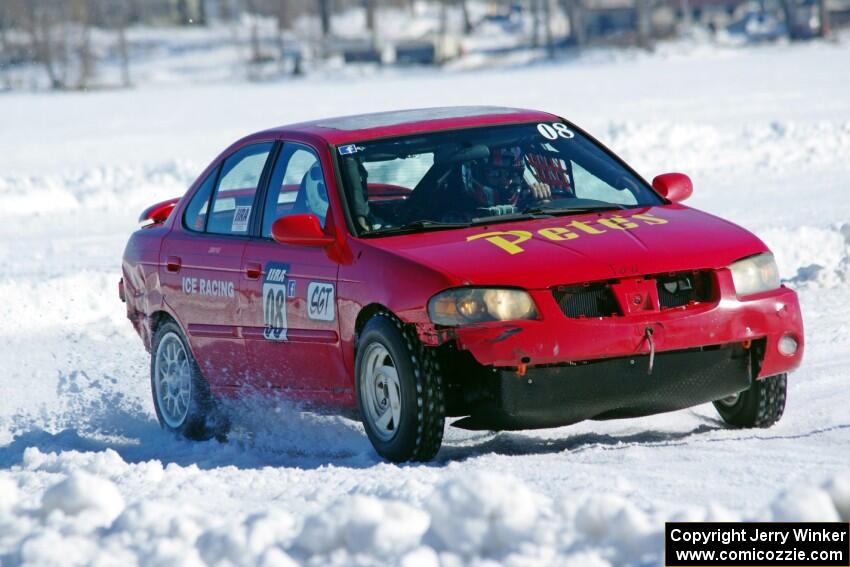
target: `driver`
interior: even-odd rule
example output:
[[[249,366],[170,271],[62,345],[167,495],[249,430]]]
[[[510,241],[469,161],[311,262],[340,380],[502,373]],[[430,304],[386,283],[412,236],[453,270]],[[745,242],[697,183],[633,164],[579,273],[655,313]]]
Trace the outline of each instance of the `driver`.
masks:
[[[463,194],[456,207],[475,216],[511,214],[534,203],[545,202],[551,199],[552,193],[549,185],[539,182],[530,175],[526,176],[527,171],[521,147],[513,147],[492,149],[488,158],[465,163],[461,167]]]

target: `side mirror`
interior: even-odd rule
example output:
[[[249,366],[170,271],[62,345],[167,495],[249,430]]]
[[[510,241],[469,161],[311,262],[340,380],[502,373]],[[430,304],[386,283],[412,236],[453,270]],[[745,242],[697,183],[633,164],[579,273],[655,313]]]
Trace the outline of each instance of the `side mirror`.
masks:
[[[334,243],[334,238],[325,234],[322,228],[318,217],[314,214],[296,214],[279,218],[272,224],[272,237],[277,243],[317,247],[326,247]]]
[[[665,198],[673,202],[680,202],[685,200],[692,195],[693,189],[693,183],[687,175],[680,173],[667,173],[656,176],[652,182],[652,187]]]

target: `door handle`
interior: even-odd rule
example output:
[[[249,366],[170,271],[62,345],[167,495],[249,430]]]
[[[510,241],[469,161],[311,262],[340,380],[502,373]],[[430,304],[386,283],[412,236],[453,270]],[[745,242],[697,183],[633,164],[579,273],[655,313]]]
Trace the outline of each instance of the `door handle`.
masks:
[[[174,273],[179,272],[182,264],[181,258],[176,256],[169,256],[167,260],[166,267],[167,271]]]
[[[245,273],[247,278],[255,280],[259,278],[262,272],[262,268],[261,264],[257,263],[247,263],[245,266]]]

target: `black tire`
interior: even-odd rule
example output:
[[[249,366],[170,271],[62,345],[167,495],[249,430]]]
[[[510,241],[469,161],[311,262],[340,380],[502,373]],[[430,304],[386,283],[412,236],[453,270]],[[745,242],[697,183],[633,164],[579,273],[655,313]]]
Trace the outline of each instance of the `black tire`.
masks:
[[[445,421],[445,406],[443,386],[438,362],[432,349],[425,348],[411,330],[406,328],[399,320],[386,313],[379,313],[371,318],[366,324],[358,338],[355,366],[355,385],[361,418],[370,441],[379,455],[392,462],[417,461],[429,461],[436,455],[442,443]],[[400,391],[400,416],[391,438],[382,438],[378,427],[372,421],[362,393],[365,354],[371,350],[369,345],[381,345],[388,351],[397,374]]]
[[[156,414],[161,426],[165,429],[192,440],[207,440],[215,437],[220,441],[224,441],[230,425],[225,415],[220,412],[207,382],[203,377],[186,339],[178,325],[173,321],[167,321],[159,326],[154,334],[151,355],[151,388]],[[157,391],[156,378],[156,361],[161,342],[168,336],[170,340],[176,337],[182,344],[188,364],[190,375],[189,401],[185,416],[177,423],[170,423],[164,416]]]
[[[725,422],[736,427],[749,428],[767,428],[779,421],[783,414],[786,402],[787,388],[787,374],[781,374],[754,381],[750,388],[738,394],[736,398],[715,401],[714,405],[720,415]]]

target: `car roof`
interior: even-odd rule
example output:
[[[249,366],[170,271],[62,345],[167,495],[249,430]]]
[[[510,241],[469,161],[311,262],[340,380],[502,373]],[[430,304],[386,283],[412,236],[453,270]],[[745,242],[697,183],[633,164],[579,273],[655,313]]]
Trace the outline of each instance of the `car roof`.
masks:
[[[401,110],[327,118],[278,127],[265,131],[265,134],[273,133],[278,135],[305,134],[313,136],[333,145],[366,141],[373,139],[426,132],[478,126],[520,123],[524,122],[561,120],[556,116],[545,112],[515,108],[491,106],[452,106]]]

